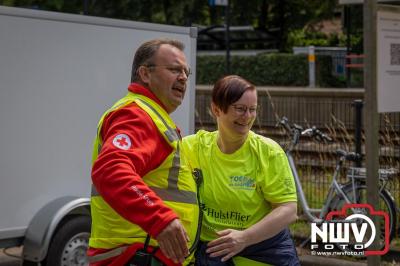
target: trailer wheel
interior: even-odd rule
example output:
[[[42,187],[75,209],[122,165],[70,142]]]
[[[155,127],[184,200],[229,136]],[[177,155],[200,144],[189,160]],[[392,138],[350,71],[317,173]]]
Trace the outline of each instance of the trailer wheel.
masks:
[[[48,252],[47,261],[46,265],[57,266],[78,266],[89,265],[89,263],[86,254],[90,233],[90,228],[91,224],[90,217],[86,216],[79,216],[69,220],[60,227],[55,234],[51,242]]]

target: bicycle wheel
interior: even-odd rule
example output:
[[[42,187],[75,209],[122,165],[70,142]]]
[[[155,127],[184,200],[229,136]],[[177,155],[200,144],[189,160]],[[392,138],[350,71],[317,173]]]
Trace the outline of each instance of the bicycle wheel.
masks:
[[[383,211],[387,213],[389,218],[389,242],[394,238],[396,229],[396,223],[397,219],[396,207],[393,198],[387,190],[382,190],[379,194],[378,210]],[[354,196],[353,187],[351,183],[344,185],[343,191],[347,196],[351,202],[356,203],[367,203],[367,189],[365,184],[356,184],[355,189],[356,192]],[[345,204],[345,200],[341,196],[337,195],[332,201],[330,208],[331,211],[336,210],[341,210],[344,204]],[[385,235],[384,225],[384,221],[383,216],[380,220],[380,227],[381,235],[380,240],[384,239]],[[381,241],[381,247],[383,247],[383,241]]]

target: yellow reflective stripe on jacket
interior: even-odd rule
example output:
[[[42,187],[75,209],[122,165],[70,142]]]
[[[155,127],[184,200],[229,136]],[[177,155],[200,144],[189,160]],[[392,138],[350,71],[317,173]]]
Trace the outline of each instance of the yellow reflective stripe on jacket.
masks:
[[[119,247],[103,253],[91,256],[88,257],[89,264],[90,263],[94,263],[105,260],[121,255],[127,248],[127,246],[122,246],[124,247]]]
[[[168,185],[167,189],[158,187],[150,186],[151,189],[162,199],[166,201],[171,201],[187,203],[196,204],[197,202],[197,197],[195,192],[189,191],[179,190],[178,185],[178,178],[180,167],[181,167],[180,162],[180,149],[178,143],[177,149],[174,155],[171,168],[170,168],[167,180],[168,180]]]
[[[153,112],[155,113],[165,126],[167,129],[167,131],[163,132],[164,134],[167,138],[169,142],[172,142],[180,140],[180,138],[178,134],[176,129],[172,129],[167,123],[161,115],[149,104],[142,100],[138,100],[141,102],[137,102],[136,100],[136,103],[144,109],[147,109],[142,107],[144,107],[144,106],[140,104],[143,104]]]

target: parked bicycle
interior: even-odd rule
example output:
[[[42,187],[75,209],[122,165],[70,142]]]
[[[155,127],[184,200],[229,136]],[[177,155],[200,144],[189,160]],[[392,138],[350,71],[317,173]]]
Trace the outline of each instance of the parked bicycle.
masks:
[[[313,139],[324,143],[332,142],[332,139],[314,126],[309,128],[304,129],[300,126],[295,124],[291,125],[284,116],[278,124],[284,128],[291,138],[291,140],[286,150],[286,154],[295,179],[299,202],[308,221],[319,224],[323,222],[326,216],[330,211],[341,210],[344,204],[354,204],[367,203],[366,172],[366,168],[348,167],[346,182],[342,183],[338,181],[345,161],[358,162],[362,159],[361,155],[353,152],[347,152],[340,149],[336,151],[337,160],[331,183],[328,190],[325,200],[321,209],[314,209],[310,208],[301,185],[300,178],[292,154],[294,149],[298,144],[301,136],[308,136]],[[386,187],[387,183],[395,176],[397,175],[398,171],[394,169],[379,169],[379,198],[378,209],[387,213],[389,217],[389,239],[392,240],[395,235],[396,225],[396,206],[395,201]],[[365,214],[365,209],[360,209],[352,208],[351,212]],[[384,235],[384,224],[381,220],[381,231]]]

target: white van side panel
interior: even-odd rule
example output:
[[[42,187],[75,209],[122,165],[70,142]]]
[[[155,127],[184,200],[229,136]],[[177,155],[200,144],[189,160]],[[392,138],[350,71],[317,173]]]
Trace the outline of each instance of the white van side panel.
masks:
[[[126,88],[130,82],[132,60],[134,52],[140,44],[149,39],[164,37],[179,39],[187,45],[185,51],[188,63],[195,70],[196,37],[192,28],[177,27],[100,18],[4,7],[0,7],[0,215],[0,239],[22,236],[30,221],[40,208],[57,198],[67,196],[90,197],[91,150],[98,120],[104,111],[127,92]],[[194,132],[194,96],[195,75],[191,75],[189,82],[185,101],[173,116],[185,135]]]

